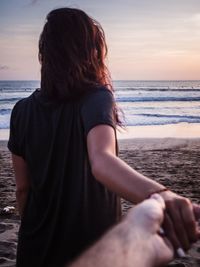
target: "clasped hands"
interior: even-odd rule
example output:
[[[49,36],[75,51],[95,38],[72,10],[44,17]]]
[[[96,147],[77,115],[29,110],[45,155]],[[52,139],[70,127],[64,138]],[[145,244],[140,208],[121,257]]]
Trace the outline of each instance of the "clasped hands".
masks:
[[[170,191],[166,191],[159,194],[152,195],[152,199],[146,200],[134,208],[128,213],[127,218],[133,225],[135,229],[134,233],[139,240],[146,240],[145,245],[146,254],[151,256],[149,262],[152,262],[151,266],[161,265],[169,262],[176,256],[183,256],[200,237],[200,231],[198,223],[200,219],[200,206],[192,203],[189,199],[180,196]]]

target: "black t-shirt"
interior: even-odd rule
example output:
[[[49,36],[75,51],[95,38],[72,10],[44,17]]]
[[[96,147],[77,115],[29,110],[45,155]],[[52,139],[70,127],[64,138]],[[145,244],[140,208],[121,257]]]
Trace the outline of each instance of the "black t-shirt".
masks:
[[[17,103],[12,111],[8,147],[11,152],[24,158],[28,166],[31,184],[19,232],[17,258],[17,267],[29,267],[33,266],[58,267],[71,260],[101,236],[107,229],[118,221],[121,213],[120,199],[96,180],[92,175],[87,151],[86,138],[89,131],[94,127],[101,124],[109,125],[115,129],[116,125],[113,113],[113,97],[111,92],[102,86],[94,89],[80,100],[58,104],[50,102],[42,96],[40,91],[36,90],[30,97],[21,100]]]

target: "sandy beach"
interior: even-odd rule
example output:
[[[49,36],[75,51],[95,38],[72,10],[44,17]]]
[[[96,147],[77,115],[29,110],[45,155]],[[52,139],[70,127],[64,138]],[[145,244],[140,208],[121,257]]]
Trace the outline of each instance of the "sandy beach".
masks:
[[[199,164],[200,158],[200,138],[180,139],[182,138],[141,138],[143,139],[136,138],[134,139],[130,139],[120,140],[119,143],[120,152],[119,156],[128,163],[132,167],[155,180],[160,182],[172,190],[184,196],[188,197],[194,201],[200,203],[199,191],[200,185],[200,168]],[[6,147],[6,141],[0,141],[0,266],[5,267],[15,266],[15,259],[17,240],[17,233],[19,225],[19,218],[16,211],[12,214],[5,214],[2,209],[7,206],[16,206],[15,199],[15,187],[10,155]],[[200,242],[198,242],[189,252],[186,259],[176,260],[169,265],[171,266],[182,267],[180,266],[195,267],[200,266]],[[122,201],[124,214],[132,205],[126,201]]]

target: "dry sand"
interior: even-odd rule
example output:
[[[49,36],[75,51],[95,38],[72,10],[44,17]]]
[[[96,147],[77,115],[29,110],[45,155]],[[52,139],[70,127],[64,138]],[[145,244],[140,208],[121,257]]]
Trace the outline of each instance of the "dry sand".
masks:
[[[162,183],[174,191],[184,196],[188,197],[194,201],[200,204],[200,164],[200,139],[184,139],[162,138],[160,139],[134,139],[120,140],[119,146],[120,148],[120,157],[137,170],[150,177]],[[2,209],[6,206],[15,206],[15,188],[10,155],[6,147],[6,141],[0,141],[0,266],[4,267],[7,266],[15,266],[15,259],[17,239],[17,233],[19,225],[19,217],[15,213],[11,215],[7,214],[2,214]],[[186,259],[182,260],[176,260],[170,265],[178,267],[184,266],[191,267],[200,267],[200,242],[198,242],[190,251]],[[122,204],[124,213],[133,205],[123,200]]]

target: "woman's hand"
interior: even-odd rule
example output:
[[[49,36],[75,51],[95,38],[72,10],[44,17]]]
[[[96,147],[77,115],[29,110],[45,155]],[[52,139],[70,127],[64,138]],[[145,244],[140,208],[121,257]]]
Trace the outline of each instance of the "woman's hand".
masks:
[[[180,196],[170,191],[166,191],[159,194],[165,199],[166,208],[164,221],[163,223],[163,227],[166,235],[172,243],[176,252],[180,248],[184,249],[185,251],[189,250],[192,244],[197,241],[200,237],[200,231],[198,227],[197,222],[200,218],[200,207],[197,205],[194,206],[189,199]]]

